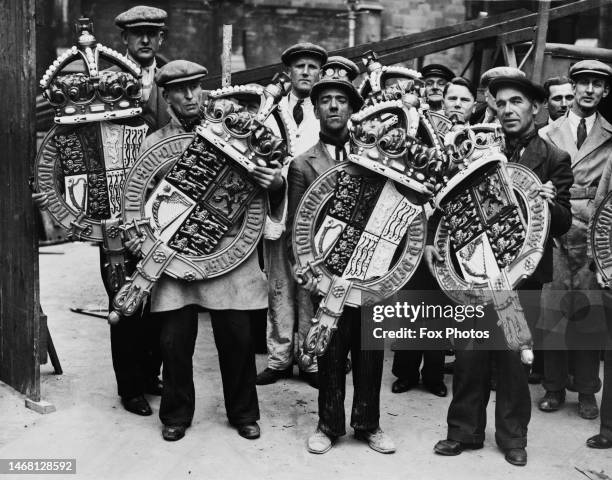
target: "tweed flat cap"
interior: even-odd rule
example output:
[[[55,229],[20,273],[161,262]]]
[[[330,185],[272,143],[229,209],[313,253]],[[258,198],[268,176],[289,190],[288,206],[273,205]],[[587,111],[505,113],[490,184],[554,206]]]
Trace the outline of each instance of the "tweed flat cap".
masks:
[[[491,94],[495,96],[500,89],[507,87],[515,88],[525,94],[529,98],[538,102],[542,102],[545,100],[546,96],[545,92],[542,86],[535,84],[525,77],[516,77],[512,76],[508,77],[501,76],[492,79],[488,87]]]
[[[454,72],[444,65],[440,64],[430,64],[423,67],[420,72],[423,78],[425,78],[433,76],[437,76],[446,79],[448,82],[456,76]]]
[[[352,107],[354,112],[358,111],[364,103],[363,99],[359,94],[352,82],[359,74],[359,68],[354,62],[347,58],[339,56],[331,56],[321,69],[321,73],[320,80],[314,84],[311,90],[310,97],[312,102],[315,104],[321,92],[326,88],[339,88],[346,92],[349,97],[349,101]]]
[[[286,49],[281,55],[281,60],[286,66],[290,66],[294,58],[298,56],[312,56],[319,59],[322,65],[327,61],[327,52],[322,46],[307,42],[302,42],[294,45]]]
[[[488,70],[484,72],[481,76],[480,81],[480,85],[484,88],[488,88],[490,83],[494,78],[501,77],[526,78],[525,73],[517,68],[513,67],[504,66],[500,67],[495,67]]]
[[[612,68],[608,65],[600,61],[596,60],[582,60],[571,66],[569,70],[569,76],[573,79],[577,76],[583,74],[587,74],[605,77],[608,78],[612,77]]]
[[[115,19],[115,23],[119,28],[123,29],[147,26],[152,27],[165,28],[165,22],[167,18],[167,13],[165,10],[148,6],[136,6],[126,11],[119,14]]]
[[[159,87],[164,87],[192,81],[200,79],[207,75],[208,71],[205,67],[194,62],[183,60],[175,60],[169,62],[159,69],[155,76],[155,81]]]

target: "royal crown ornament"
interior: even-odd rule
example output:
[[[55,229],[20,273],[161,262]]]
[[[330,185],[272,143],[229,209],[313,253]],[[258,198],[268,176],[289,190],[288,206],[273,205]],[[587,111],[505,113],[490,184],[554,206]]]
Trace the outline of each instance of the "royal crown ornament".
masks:
[[[127,317],[138,309],[162,274],[189,282],[222,276],[237,267],[252,255],[263,233],[269,203],[262,188],[251,174],[255,167],[285,162],[292,151],[292,134],[287,113],[278,108],[279,99],[288,91],[288,77],[283,74],[265,88],[258,85],[230,86],[211,92],[204,106],[204,119],[194,132],[165,138],[142,153],[126,180],[123,210],[124,229],[130,238],[143,236],[142,257],[135,273],[114,297],[114,311],[108,318],[112,322],[119,319],[118,311]]]
[[[349,127],[351,147],[350,161],[387,177],[421,194],[432,194],[439,178],[446,169],[447,160],[441,145],[427,121],[416,108],[407,106],[401,99],[382,101],[364,108],[350,118]],[[421,139],[416,136],[424,131],[428,134],[426,139]]]
[[[139,80],[140,76],[140,67],[119,52],[97,43],[93,33],[93,24],[88,18],[80,18],[77,24],[77,44],[64,52],[49,67],[39,82],[44,96],[55,109],[55,122],[61,124],[74,124],[132,117],[141,113],[142,92]]]

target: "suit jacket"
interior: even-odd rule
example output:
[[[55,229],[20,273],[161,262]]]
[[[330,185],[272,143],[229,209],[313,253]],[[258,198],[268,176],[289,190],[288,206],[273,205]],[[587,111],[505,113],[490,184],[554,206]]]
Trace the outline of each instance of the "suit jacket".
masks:
[[[321,175],[326,171],[336,165],[336,161],[330,155],[327,149],[320,140],[305,152],[294,159],[289,166],[288,179],[288,208],[286,230],[286,236],[289,258],[291,263],[295,263],[292,248],[292,234],[295,215],[296,210],[304,194],[311,184]]]
[[[572,222],[572,215],[570,203],[570,192],[574,179],[570,163],[570,157],[568,153],[561,150],[536,135],[526,147],[518,162],[532,170],[537,175],[541,182],[545,183],[550,180],[557,189],[557,195],[554,202],[550,207],[551,221],[549,236],[542,259],[531,279],[543,284],[552,281],[553,265],[553,243],[552,238],[563,235],[570,229]]]
[[[571,156],[571,165],[574,177],[574,185],[571,202],[574,224],[578,223],[582,228],[586,228],[591,214],[594,196],[605,166],[612,153],[612,125],[605,120],[598,112],[597,117],[593,126],[582,146],[578,150],[573,139],[573,135],[567,115],[561,117],[551,124],[541,129],[539,133],[542,138],[551,142],[559,148],[566,151]]]

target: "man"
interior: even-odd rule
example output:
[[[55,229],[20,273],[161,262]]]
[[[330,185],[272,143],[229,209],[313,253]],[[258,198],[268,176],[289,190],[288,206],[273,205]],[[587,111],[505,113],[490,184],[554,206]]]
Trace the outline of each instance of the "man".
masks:
[[[161,327],[161,346],[164,365],[163,372],[164,386],[159,413],[163,426],[162,435],[165,440],[174,441],[183,437],[193,418],[195,403],[192,360],[198,328],[198,306],[210,312],[213,333],[218,352],[228,421],[244,438],[253,439],[260,437],[258,400],[255,384],[255,357],[250,333],[249,310],[265,308],[267,304],[267,287],[265,278],[259,266],[257,252],[253,252],[249,258],[232,271],[220,277],[204,281],[188,282],[162,275],[151,294],[151,311],[159,316]],[[142,147],[144,151],[164,138],[193,130],[200,122],[202,91],[199,81],[208,73],[203,66],[184,60],[176,60],[168,63],[157,72],[156,79],[169,106],[170,123],[146,139]],[[271,193],[283,188],[280,164],[272,168],[256,166],[252,175],[261,186]],[[142,239],[136,238],[126,243],[130,249],[138,251]]]
[[[486,71],[481,75],[480,82],[480,86],[484,92],[485,104],[480,104],[476,107],[472,116],[472,124],[485,123],[494,123],[498,121],[496,109],[496,104],[495,97],[489,92],[489,85],[494,78],[501,77],[510,77],[525,78],[525,74],[517,68],[504,66],[502,67],[495,67]]]
[[[594,273],[590,270],[587,255],[588,224],[592,210],[592,203],[605,166],[612,154],[612,126],[597,112],[598,104],[609,94],[612,68],[601,62],[593,60],[583,60],[570,67],[569,75],[574,84],[574,102],[568,113],[540,130],[541,136],[570,154],[575,181],[571,193],[573,221],[570,231],[559,239],[559,247],[554,250],[555,280],[544,290],[542,300],[543,308],[538,326],[551,338],[559,337],[569,350],[549,350],[544,353],[544,374],[543,383],[546,393],[539,403],[540,410],[550,412],[558,410],[565,401],[565,392],[568,387],[578,392],[579,396],[578,414],[585,419],[595,419],[599,413],[595,395],[602,385],[599,376],[599,353],[598,349],[584,350],[584,343],[592,343],[590,339],[605,329],[605,313]],[[571,300],[574,292],[580,292],[580,296],[586,296],[589,306],[588,317],[581,321],[583,316],[578,303],[567,301],[562,308],[555,291],[568,291],[566,299]],[[570,371],[574,380],[570,382]]]
[[[382,374],[383,352],[362,350],[360,335],[360,309],[346,307],[338,322],[338,326],[325,353],[318,358],[319,378],[319,422],[315,433],[307,440],[307,448],[310,453],[321,454],[330,450],[334,441],[345,433],[345,415],[344,411],[346,364],[347,355],[350,349],[353,361],[354,392],[351,425],[355,430],[356,437],[365,441],[375,450],[384,453],[392,453],[395,449],[394,443],[379,429],[379,398]],[[337,163],[347,161],[349,137],[347,123],[351,114],[362,106],[363,101],[351,82],[358,74],[357,66],[349,60],[342,57],[331,57],[323,68],[322,79],[315,84],[310,94],[320,126],[320,141],[302,155],[296,158],[289,167],[289,194],[288,239],[290,244],[295,210],[308,187],[322,174]]]
[[[161,9],[147,6],[136,6],[118,15],[115,19],[115,24],[122,30],[121,35],[123,43],[127,49],[127,57],[140,66],[142,75],[141,79],[144,104],[142,116],[150,127],[152,132],[166,125],[170,118],[167,112],[167,106],[160,93],[159,87],[155,83],[154,78],[158,69],[165,63],[157,54],[165,39],[167,12]]]
[[[392,371],[397,378],[393,383],[391,389],[393,393],[402,393],[413,389],[419,382],[421,377],[424,388],[435,396],[443,397],[447,395],[447,388],[444,382],[444,351],[430,350],[424,351],[412,350],[395,350]],[[469,81],[461,77],[456,77],[444,86],[443,101],[445,115],[458,124],[469,124],[475,102],[475,93],[473,87]],[[413,276],[404,289],[411,290],[425,290],[440,291],[439,284],[430,272],[425,263],[421,263]],[[446,303],[446,295],[440,292],[439,303]],[[418,373],[422,361],[424,367]]]
[[[439,113],[444,113],[443,102],[443,92],[446,84],[454,78],[455,74],[446,66],[439,64],[429,64],[421,69],[422,78],[425,85],[425,97],[431,111]]]
[[[572,106],[574,98],[573,87],[569,78],[565,76],[555,76],[547,79],[543,85],[546,96],[546,106],[549,116],[547,124],[550,124],[559,118],[565,115]]]
[[[290,271],[285,244],[285,238],[282,233],[277,240],[266,242],[268,275],[269,279],[269,303],[266,332],[268,355],[268,363],[266,368],[257,375],[257,385],[267,385],[292,376],[295,350],[294,331],[297,325],[297,338],[299,343],[308,331],[313,313],[308,292],[297,286]],[[296,133],[294,157],[302,154],[319,140],[319,122],[315,115],[312,103],[309,96],[314,83],[318,81],[321,65],[327,60],[327,52],[320,46],[310,43],[300,43],[287,48],[280,57],[287,68],[291,81],[291,92],[279,102],[280,107],[289,113],[289,123]],[[313,387],[317,388],[317,364],[301,365],[298,358],[299,376]]]
[[[457,349],[456,354],[455,369],[453,383],[453,398],[449,407],[447,439],[439,441],[433,450],[440,455],[457,455],[467,449],[479,449],[483,447],[487,403],[489,398],[489,382],[491,359],[496,359],[498,376],[495,414],[496,442],[505,453],[505,459],[513,465],[522,466],[527,464],[527,428],[531,414],[531,403],[526,371],[523,366],[518,352],[503,350],[499,351],[463,350]],[[537,136],[534,119],[544,99],[544,91],[525,78],[509,77],[498,77],[489,84],[489,91],[496,99],[496,111],[507,141],[507,156],[509,162],[517,162],[533,170],[543,184],[539,194],[549,203],[551,214],[550,235],[541,261],[532,276],[521,285],[520,290],[540,290],[543,283],[552,281],[552,237],[565,233],[570,228],[571,218],[569,199],[569,190],[573,180],[570,165],[569,155]],[[539,309],[524,304],[525,316],[528,324],[533,326]],[[439,261],[444,261],[433,246],[428,246],[425,255],[427,263],[432,266],[432,257]]]
[[[472,84],[467,80],[461,77],[454,77],[445,87],[443,93],[443,103],[445,115],[456,123],[463,124],[468,124],[474,108],[476,95]]]

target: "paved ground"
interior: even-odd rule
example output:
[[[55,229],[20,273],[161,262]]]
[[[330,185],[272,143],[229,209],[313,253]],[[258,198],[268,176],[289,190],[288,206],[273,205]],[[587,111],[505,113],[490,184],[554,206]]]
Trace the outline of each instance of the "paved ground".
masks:
[[[398,395],[391,394],[391,354],[386,355],[381,406],[381,425],[396,440],[398,451],[393,455],[382,456],[347,435],[327,455],[315,456],[305,452],[305,439],[316,426],[316,392],[305,384],[292,379],[258,389],[261,412],[262,438],[256,441],[243,440],[226,424],[217,357],[208,318],[202,315],[195,358],[196,408],[194,423],[183,440],[173,444],[162,441],[158,416],[159,398],[149,398],[156,414],[150,417],[140,417],[124,412],[118,400],[111,363],[108,327],[105,320],[71,313],[68,307],[107,303],[98,273],[97,249],[85,243],[42,248],[40,260],[42,302],[65,373],[62,377],[54,375],[49,364],[41,367],[43,398],[56,406],[56,413],[40,415],[24,408],[24,398],[0,382],[0,458],[77,458],[77,474],[64,477],[70,479],[247,479],[418,479],[586,479],[577,469],[604,472],[612,478],[612,452],[586,449],[585,439],[599,431],[599,420],[585,421],[576,415],[576,394],[569,394],[567,408],[555,414],[543,414],[534,407],[529,436],[529,465],[521,469],[506,463],[494,443],[492,426],[488,427],[485,449],[451,458],[437,457],[432,450],[434,443],[445,436],[445,417],[450,398],[440,399],[420,390]],[[531,388],[534,401],[543,394],[540,386]],[[265,355],[257,355],[258,368],[265,366]],[[352,395],[349,379],[347,410]],[[489,425],[494,421],[489,408]],[[450,389],[451,377],[445,380]]]

